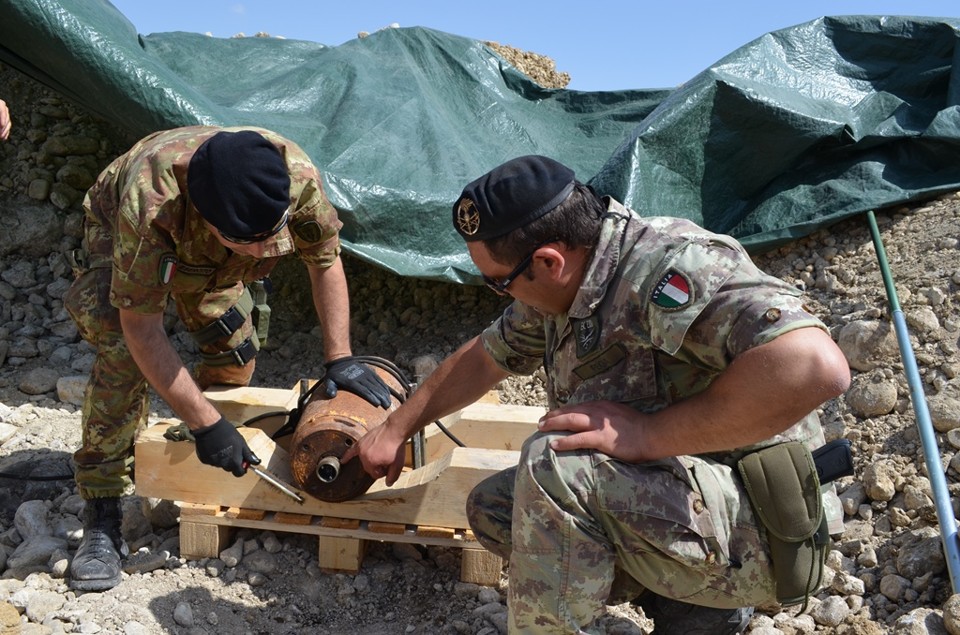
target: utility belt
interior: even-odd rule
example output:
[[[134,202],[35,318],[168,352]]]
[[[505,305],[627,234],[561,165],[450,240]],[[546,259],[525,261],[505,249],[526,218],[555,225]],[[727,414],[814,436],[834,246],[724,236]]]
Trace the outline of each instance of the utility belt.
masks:
[[[826,557],[832,545],[823,508],[821,485],[853,472],[849,440],[838,439],[812,452],[803,444],[795,441],[778,444],[746,455],[737,464],[755,514],[767,531],[779,603],[786,605],[805,603],[822,585]]]
[[[221,353],[210,354],[201,352],[202,359],[208,366],[224,366],[232,364],[243,366],[250,362],[266,343],[269,329],[270,308],[267,304],[267,279],[262,279],[247,284],[236,304],[225,312],[219,319],[190,334],[199,346],[209,345],[219,340],[228,338],[240,328],[249,316],[252,322],[254,333],[235,348]]]

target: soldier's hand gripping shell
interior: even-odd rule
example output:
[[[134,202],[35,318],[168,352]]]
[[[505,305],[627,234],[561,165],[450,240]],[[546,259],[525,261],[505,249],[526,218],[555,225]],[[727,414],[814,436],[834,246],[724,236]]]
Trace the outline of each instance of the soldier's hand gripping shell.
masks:
[[[326,397],[331,398],[336,396],[338,389],[343,389],[361,396],[373,405],[388,409],[391,404],[391,395],[388,387],[375,371],[368,366],[358,361],[352,355],[334,360],[326,364],[325,387]]]
[[[199,459],[202,463],[224,469],[239,477],[245,475],[248,464],[258,465],[261,461],[248,446],[244,438],[228,420],[222,417],[212,425],[192,432],[196,442],[196,452]]]

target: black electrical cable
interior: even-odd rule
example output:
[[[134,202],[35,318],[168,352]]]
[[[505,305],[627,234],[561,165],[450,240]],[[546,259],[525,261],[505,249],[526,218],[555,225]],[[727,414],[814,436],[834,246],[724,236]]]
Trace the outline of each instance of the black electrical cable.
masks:
[[[249,425],[261,420],[278,416],[286,416],[289,420],[271,435],[274,440],[292,433],[299,421],[300,416],[308,398],[318,386],[324,382],[322,378],[309,388],[309,390],[303,391],[298,399],[297,407],[290,411],[275,411],[260,414],[245,422],[244,425]],[[406,394],[401,394],[390,387],[390,394],[401,403],[405,402],[406,396],[412,391],[412,384],[406,380],[401,369],[389,360],[380,357],[363,355],[352,358],[359,362],[382,369],[394,377],[404,390]],[[459,447],[466,447],[464,443],[449,431],[438,419],[434,424]]]
[[[357,360],[368,364],[382,368],[393,375],[409,394],[413,385],[405,380],[400,369],[394,363],[382,358],[371,356],[357,356]],[[460,447],[467,447],[455,436],[438,420],[432,422],[453,442]],[[402,403],[404,399],[399,399]]]
[[[34,476],[30,476],[8,472],[0,472],[0,479],[6,479],[28,481],[62,481],[66,480],[73,481],[75,477],[73,474],[65,475]]]

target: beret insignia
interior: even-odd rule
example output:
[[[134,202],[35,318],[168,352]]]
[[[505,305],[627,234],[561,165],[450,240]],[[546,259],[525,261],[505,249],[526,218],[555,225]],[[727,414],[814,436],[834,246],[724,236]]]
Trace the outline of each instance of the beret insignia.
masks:
[[[468,198],[462,198],[458,205],[456,221],[461,232],[466,235],[471,236],[477,233],[480,227],[480,215],[472,200]]]

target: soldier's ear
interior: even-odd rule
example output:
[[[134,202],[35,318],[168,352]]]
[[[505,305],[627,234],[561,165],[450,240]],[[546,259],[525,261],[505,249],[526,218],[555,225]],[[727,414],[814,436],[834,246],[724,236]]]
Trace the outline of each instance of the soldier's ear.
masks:
[[[558,249],[552,244],[537,248],[528,272],[533,273],[536,268],[536,275],[544,275],[550,280],[555,281],[559,281],[563,274],[568,261],[562,249]]]

